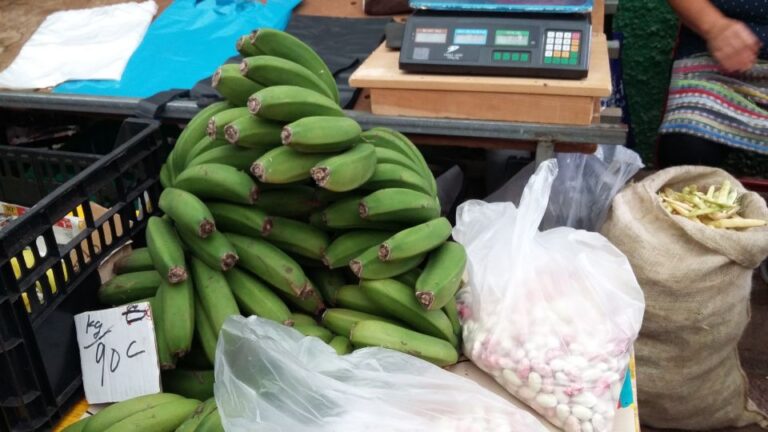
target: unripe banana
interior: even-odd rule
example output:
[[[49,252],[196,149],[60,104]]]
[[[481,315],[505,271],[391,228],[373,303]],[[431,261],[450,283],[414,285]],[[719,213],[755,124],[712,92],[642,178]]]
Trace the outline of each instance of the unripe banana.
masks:
[[[317,76],[325,85],[333,96],[333,98],[338,104],[339,100],[339,96],[335,78],[319,55],[310,47],[298,39],[285,32],[266,28],[262,28],[252,33],[250,40],[253,51],[257,53],[256,55],[268,55],[285,59],[296,63],[304,67]]]
[[[345,233],[334,239],[325,251],[323,255],[323,263],[331,269],[339,268],[348,266],[350,261],[360,255],[367,250],[381,243],[392,236],[393,232],[383,231],[373,231],[360,230]]]
[[[417,255],[399,260],[387,261],[381,261],[378,257],[379,246],[374,246],[363,253],[351,261],[349,265],[354,274],[361,279],[381,279],[392,278],[407,272],[419,266],[427,254]]]
[[[370,180],[377,168],[375,148],[369,144],[360,144],[343,153],[324,160],[315,165],[311,170],[311,175],[317,185],[325,189],[336,192],[346,192],[356,189]]]
[[[316,320],[312,317],[308,315],[301,313],[291,313],[291,319],[292,323],[291,326],[317,326],[318,324]]]
[[[204,262],[209,267],[223,271],[228,271],[238,263],[239,257],[235,248],[221,232],[216,231],[204,239],[181,231],[179,233],[182,240],[187,246],[192,256]]]
[[[343,336],[335,336],[328,344],[336,351],[338,355],[345,355],[351,353],[353,349],[352,345],[348,338]]]
[[[377,316],[386,315],[379,306],[366,296],[366,294],[356,285],[344,285],[337,290],[335,302],[337,306],[341,308],[355,310],[353,311],[363,312]]]
[[[314,336],[324,341],[322,342],[329,343],[333,339],[334,335],[328,329],[315,325],[306,326],[300,325],[294,325],[293,328],[301,333],[305,336]]]
[[[438,249],[431,253],[424,271],[415,284],[416,297],[427,310],[439,309],[447,305],[450,300],[454,298],[456,293],[460,286],[467,259],[466,251],[462,245],[454,242],[447,242]]]
[[[456,302],[455,297],[450,299],[449,299],[448,303],[443,307],[443,311],[449,319],[452,325],[453,331],[460,343],[461,343],[462,332],[460,319]]]
[[[384,163],[378,163],[373,174],[366,183],[361,186],[362,189],[373,190],[392,188],[400,188],[411,189],[431,196],[430,186],[427,180],[423,179],[419,174],[411,170],[400,165]]]
[[[159,175],[160,184],[164,188],[172,187],[174,181],[169,164],[166,161],[161,167]]]
[[[221,422],[220,414],[218,410],[214,410],[203,419],[198,427],[194,432],[225,432]]]
[[[419,268],[416,268],[397,276],[394,279],[410,287],[415,287],[417,281],[423,270]]]
[[[255,82],[241,74],[239,65],[235,64],[224,64],[213,75],[211,84],[219,93],[233,105],[240,107],[246,106],[249,96],[265,87]]]
[[[163,391],[170,392],[192,399],[199,400],[207,400],[213,397],[214,370],[188,370],[176,369],[171,371],[164,371],[161,375]],[[195,411],[197,412],[203,407],[199,405]],[[190,417],[196,415],[193,413]]]
[[[452,230],[452,226],[446,218],[442,217],[412,227],[399,232],[380,244],[378,256],[383,261],[399,260],[428,252],[439,247],[450,237]]]
[[[417,162],[414,161],[404,154],[386,147],[379,147],[374,145],[378,163],[399,165],[400,166],[408,169],[421,175],[421,169]],[[360,136],[362,137],[367,133],[365,132]]]
[[[205,417],[209,414],[217,409],[215,399],[211,398],[200,404],[190,416],[177,428],[175,432],[194,432]]]
[[[287,85],[299,87],[314,91],[330,99],[338,108],[338,101],[334,100],[335,94],[313,73],[304,67],[292,61],[278,57],[265,55],[246,57],[240,65],[240,70],[243,75],[260,84],[268,88],[270,87]]]
[[[359,209],[361,198],[354,196],[339,201],[330,205],[323,210],[317,218],[322,226],[337,230],[342,229],[357,229],[380,230],[399,230],[401,227],[398,223],[380,222],[364,219],[360,215]]]
[[[224,129],[229,124],[240,118],[247,117],[251,115],[247,107],[241,105],[235,108],[228,109],[215,114],[209,118],[206,131],[209,138],[214,139],[225,139]],[[239,77],[248,80],[241,76]]]
[[[358,321],[373,320],[387,322],[393,324],[399,325],[398,323],[390,319],[368,313],[350,309],[340,308],[333,308],[325,311],[322,317],[322,322],[323,326],[329,329],[333,332],[338,335],[349,337],[352,328]]]
[[[236,49],[242,57],[249,57],[256,56],[264,54],[252,45],[250,35],[244,35],[237,39],[236,45]]]
[[[284,302],[268,287],[256,278],[237,268],[235,268],[225,273],[226,280],[239,305],[241,310],[250,315],[254,315],[283,324],[288,323],[292,319],[290,311]]]
[[[211,364],[215,364],[215,355],[218,338],[218,333],[214,332],[213,328],[205,310],[202,305],[199,297],[195,302],[195,327],[198,340],[208,360]]]
[[[229,145],[229,144],[226,140],[218,139],[212,139],[206,136],[202,139],[189,151],[183,167],[178,171],[177,175],[181,173],[185,169],[198,157],[212,150]]]
[[[308,297],[314,292],[314,288],[300,266],[293,259],[278,248],[265,240],[233,234],[227,234],[228,239],[232,242],[241,257],[240,265],[279,290],[289,295],[304,298]]]
[[[173,356],[170,351],[165,333],[165,326],[163,325],[165,314],[163,307],[163,303],[157,295],[146,300],[150,303],[150,305],[154,324],[157,352],[159,365],[161,370],[168,370],[176,368],[176,357]]]
[[[120,274],[116,276],[107,282],[101,285],[97,293],[99,301],[104,304],[115,305],[119,305],[154,296],[163,278],[155,269],[148,271],[144,271]]]
[[[264,154],[268,150],[257,148],[249,148],[230,145],[226,145],[212,149],[198,156],[188,164],[187,169],[197,165],[213,163],[227,165],[241,171],[248,171],[253,162]]]
[[[119,275],[120,274],[142,271],[154,270],[155,268],[148,248],[136,248],[131,251],[129,255],[123,257],[116,261],[114,265],[114,272]]]
[[[319,293],[314,289],[304,298],[302,298],[282,292],[277,292],[293,309],[301,311],[314,316],[319,316],[325,308],[325,305],[322,298]]]
[[[206,204],[217,222],[219,229],[223,232],[229,232],[254,237],[264,236],[271,228],[272,224],[271,220],[264,211],[258,208],[228,203],[218,202],[207,202]]]
[[[318,269],[310,272],[309,276],[315,287],[320,293],[326,304],[333,305],[335,304],[336,291],[346,283],[343,273],[340,271],[334,271],[323,269]]]
[[[221,164],[201,164],[186,169],[176,178],[175,187],[189,192],[202,199],[218,199],[234,203],[252,205],[258,197],[259,190],[256,184],[249,175],[230,166]]]
[[[247,103],[250,113],[264,119],[285,123],[291,123],[303,118],[319,116],[338,117],[343,117],[344,113],[337,103],[322,94],[312,90],[292,85],[279,85],[265,88],[255,93],[249,98]]]
[[[314,154],[300,153],[288,147],[279,147],[269,151],[256,160],[251,167],[251,172],[261,183],[282,184],[297,182],[311,178],[310,173],[311,168],[328,156],[321,154]]]
[[[161,276],[171,284],[175,284],[187,280],[187,274],[183,247],[175,229],[170,222],[161,218],[156,216],[149,217],[146,229],[146,236],[147,248],[151,256],[154,267]]]
[[[352,328],[350,339],[353,345],[358,348],[376,346],[395,350],[418,357],[442,367],[454,364],[458,361],[458,353],[452,345],[444,340],[406,329],[402,327],[378,321],[361,321]]]
[[[335,152],[347,149],[360,142],[361,126],[354,120],[347,117],[318,116],[300,118],[284,127],[281,135],[283,144],[299,152],[310,153],[322,153]]]
[[[389,128],[384,128],[378,127],[370,130],[371,134],[378,134],[384,137],[390,137],[389,139],[400,142],[400,144],[396,144],[396,146],[410,152],[411,158],[413,160],[421,167],[421,173],[423,177],[429,181],[431,187],[432,195],[437,195],[437,187],[435,179],[431,172],[427,163],[422,154],[414,144],[404,135],[399,132]]]
[[[163,432],[172,432],[188,418],[194,411],[200,403],[200,401],[182,398],[178,400],[173,400],[132,415],[111,426],[104,431],[107,432],[140,432],[144,431]]]
[[[175,188],[166,188],[161,194],[159,200],[159,206],[174,222],[177,229],[180,233],[186,233],[203,238],[207,237],[215,231],[215,225],[213,217],[209,210],[201,200],[192,194],[183,190]]]
[[[376,304],[389,315],[395,317],[404,322],[416,330],[429,335],[447,340],[454,346],[458,347],[458,341],[453,331],[453,326],[445,313],[441,310],[425,311],[413,295],[413,289],[393,279],[372,280],[361,280],[360,288],[370,300]]]
[[[168,158],[168,163],[170,172],[174,176],[182,171],[186,165],[190,151],[207,135],[207,126],[211,117],[216,114],[235,107],[227,102],[218,102],[212,104],[198,112],[188,123],[177,139],[173,149]]]
[[[105,430],[111,426],[135,414],[144,412],[147,410],[165,403],[173,401],[183,400],[184,398],[178,395],[169,393],[158,393],[144,396],[142,396],[130,399],[108,406],[89,418],[88,425],[82,430],[85,432],[100,432]]]
[[[280,248],[307,258],[318,260],[322,259],[324,251],[328,248],[330,241],[327,234],[321,230],[309,224],[282,217],[271,217],[271,228],[264,234],[267,239]]]
[[[92,417],[93,416],[89,416],[81,419],[76,422],[69,425],[60,430],[62,432],[80,432],[84,431],[85,427]]]
[[[278,187],[271,189],[261,191],[255,206],[263,210],[269,215],[294,218],[305,218],[313,211],[319,208],[321,204],[316,198],[315,193],[313,188],[301,185],[291,185],[293,186]]]
[[[231,122],[224,127],[224,133],[225,137],[228,142],[242,147],[263,149],[265,152],[270,149],[281,145],[281,137],[282,125],[262,118],[251,116],[243,116]]]
[[[168,311],[160,318],[160,322],[155,324],[163,326],[166,343],[171,354],[176,357],[182,357],[190,350],[194,334],[194,288],[191,280],[186,280],[174,285],[163,282],[159,287],[156,295],[163,311]]]
[[[227,318],[232,315],[239,315],[240,313],[237,303],[225,277],[222,272],[212,269],[196,258],[192,258],[191,265],[194,281],[195,291],[205,312],[210,322],[213,331],[217,336]]]
[[[383,222],[420,223],[434,219],[440,216],[440,207],[437,199],[428,195],[408,189],[396,188],[389,188],[376,191],[365,197],[360,201],[359,210],[360,217],[367,220]]]

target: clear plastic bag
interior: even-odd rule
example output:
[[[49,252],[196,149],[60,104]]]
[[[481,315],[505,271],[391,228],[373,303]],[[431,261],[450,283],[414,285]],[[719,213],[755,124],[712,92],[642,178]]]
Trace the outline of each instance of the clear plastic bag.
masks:
[[[640,157],[637,153],[623,146],[600,145],[594,154],[562,153],[557,155],[559,172],[553,184],[547,209],[539,229],[544,230],[563,226],[597,232],[605,220],[613,198],[636,173],[644,166]],[[486,202],[512,202],[519,205],[523,190],[536,168],[535,163],[531,163],[514,176],[503,186],[486,198]]]
[[[221,332],[216,355],[215,397],[225,430],[232,432],[260,431],[281,432],[545,432],[544,426],[534,417],[473,382],[414,357],[394,351],[378,348],[361,349],[345,356],[338,356],[334,350],[317,338],[304,336],[292,328],[253,316],[249,318],[233,317],[226,321]]]
[[[465,354],[479,367],[491,375],[508,391],[543,415],[547,420],[569,432],[597,432],[610,431],[629,359],[631,347],[639,332],[644,311],[644,301],[641,289],[625,256],[600,234],[563,227],[541,232],[537,230],[546,209],[552,185],[557,173],[557,161],[551,160],[540,165],[524,190],[519,209],[510,203],[488,203],[481,201],[468,201],[459,207],[453,237],[467,248],[469,282],[460,293],[459,307],[462,318]]]

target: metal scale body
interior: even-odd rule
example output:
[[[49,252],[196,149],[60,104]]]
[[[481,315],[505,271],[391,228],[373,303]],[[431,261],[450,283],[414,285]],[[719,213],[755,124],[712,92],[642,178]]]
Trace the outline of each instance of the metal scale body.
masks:
[[[400,54],[400,69],[409,72],[463,75],[485,75],[577,79],[586,77],[588,73],[591,43],[591,12],[593,0],[412,0],[411,5],[416,11],[407,21]]]

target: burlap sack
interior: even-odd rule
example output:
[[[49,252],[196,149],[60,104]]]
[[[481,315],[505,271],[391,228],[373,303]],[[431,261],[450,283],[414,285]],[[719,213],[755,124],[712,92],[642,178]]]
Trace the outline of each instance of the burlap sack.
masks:
[[[679,190],[693,183],[701,188],[719,184],[727,178],[741,192],[745,188],[724,171],[712,168],[687,166],[667,169],[627,187],[614,199],[611,211],[602,231],[628,258],[644,291],[646,302],[645,318],[636,347],[638,397],[641,422],[653,427],[698,430],[743,426],[754,423],[768,429],[768,418],[747,397],[748,383],[739,361],[737,344],[750,317],[749,302],[753,271],[768,254],[768,227],[740,231],[711,228],[679,216],[671,216],[660,205],[655,193],[666,186]],[[768,208],[760,196],[752,192],[742,195],[743,217],[768,219]]]

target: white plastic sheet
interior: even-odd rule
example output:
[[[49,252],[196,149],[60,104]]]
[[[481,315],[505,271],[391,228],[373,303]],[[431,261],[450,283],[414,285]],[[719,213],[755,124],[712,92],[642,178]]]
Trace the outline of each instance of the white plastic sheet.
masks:
[[[89,9],[63,11],[50,14],[23,47],[17,57],[9,67],[0,73],[0,88],[19,89],[31,89],[51,87],[68,80],[79,79],[119,80],[129,59],[142,40],[157,10],[154,0],[141,3],[126,3]]]

